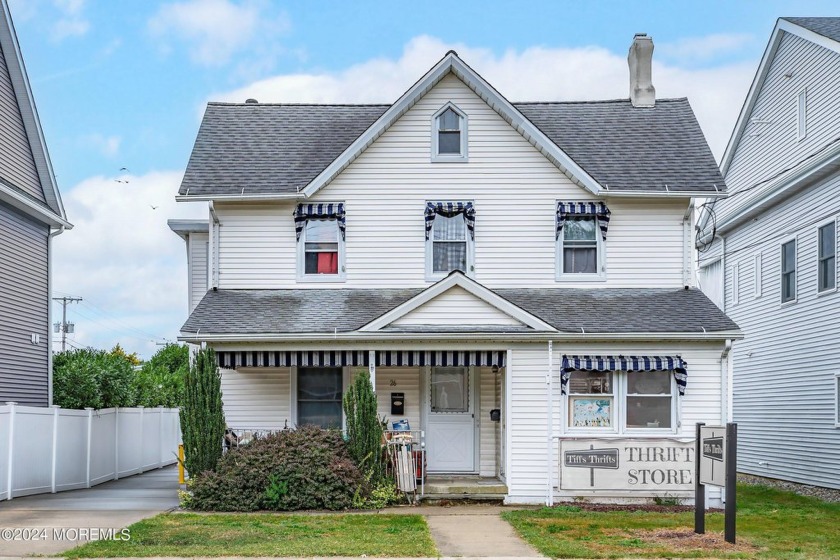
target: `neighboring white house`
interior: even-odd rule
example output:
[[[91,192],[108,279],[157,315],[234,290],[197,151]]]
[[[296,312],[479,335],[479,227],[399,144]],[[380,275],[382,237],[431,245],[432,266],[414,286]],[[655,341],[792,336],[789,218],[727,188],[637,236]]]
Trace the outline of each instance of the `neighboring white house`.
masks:
[[[699,245],[700,286],[744,330],[745,338],[733,345],[733,419],[739,423],[739,471],[759,475],[840,489],[840,295],[837,291],[837,223],[840,209],[840,18],[781,18],[774,30],[720,166],[730,192],[729,198],[706,204],[712,211],[701,214]]]
[[[200,245],[191,255],[191,279],[204,275],[210,290],[191,282],[191,301],[203,297],[182,328],[180,340],[214,347],[221,365],[226,417],[233,430],[275,429],[307,423],[341,426],[343,389],[359,367],[371,370],[382,414],[424,431],[429,473],[496,478],[508,503],[542,503],[582,496],[597,499],[693,495],[693,438],[696,422],[726,422],[727,351],[741,331],[696,287],[692,272],[692,197],[723,196],[724,182],[686,99],[656,99],[650,79],[652,40],[638,35],[630,51],[631,99],[564,103],[511,103],[451,51],[392,105],[297,105],[246,103],[209,103],[177,200],[209,202],[209,252],[197,224],[173,224],[173,229]],[[601,453],[593,468],[584,452]]]

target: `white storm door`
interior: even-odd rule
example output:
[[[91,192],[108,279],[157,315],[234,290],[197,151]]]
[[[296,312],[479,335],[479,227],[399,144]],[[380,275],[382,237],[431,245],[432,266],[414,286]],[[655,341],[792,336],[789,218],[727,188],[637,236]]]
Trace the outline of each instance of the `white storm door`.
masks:
[[[431,472],[441,472],[450,473],[475,471],[475,437],[474,392],[470,367],[432,367],[430,374],[427,394],[426,431],[427,469]]]

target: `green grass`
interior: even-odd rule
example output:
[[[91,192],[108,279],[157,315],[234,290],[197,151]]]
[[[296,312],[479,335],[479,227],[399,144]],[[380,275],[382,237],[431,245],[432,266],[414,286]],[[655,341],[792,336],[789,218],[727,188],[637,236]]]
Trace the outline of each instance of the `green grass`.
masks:
[[[69,558],[177,556],[181,557],[204,556],[269,556],[290,557],[333,556],[437,556],[437,552],[424,519],[418,515],[362,515],[346,514],[324,515],[258,514],[160,514],[130,526],[130,541],[95,541],[60,554]]]
[[[668,513],[654,512],[589,512],[573,506],[504,512],[503,516],[523,538],[545,555],[555,558],[636,558],[664,557],[819,559],[840,559],[840,505],[760,486],[738,485],[737,537],[739,547],[722,546],[713,548],[670,545],[670,541],[650,538],[650,530],[665,529],[693,530],[693,512]],[[706,533],[722,532],[724,519],[722,512],[706,515]]]

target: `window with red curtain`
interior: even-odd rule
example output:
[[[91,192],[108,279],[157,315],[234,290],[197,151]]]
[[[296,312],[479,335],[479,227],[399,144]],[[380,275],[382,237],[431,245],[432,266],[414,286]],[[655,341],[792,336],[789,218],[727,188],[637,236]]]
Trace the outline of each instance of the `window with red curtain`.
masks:
[[[339,274],[339,230],[337,221],[333,219],[309,219],[304,229],[304,248],[305,262],[304,271],[305,275],[329,274]]]

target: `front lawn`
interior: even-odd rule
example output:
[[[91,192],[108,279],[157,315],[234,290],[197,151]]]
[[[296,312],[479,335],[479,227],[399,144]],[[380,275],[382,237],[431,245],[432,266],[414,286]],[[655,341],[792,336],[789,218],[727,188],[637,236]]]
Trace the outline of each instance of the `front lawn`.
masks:
[[[706,514],[707,535],[703,537],[693,535],[693,511],[670,513],[643,511],[591,511],[573,506],[504,512],[503,517],[512,524],[518,533],[542,553],[553,558],[640,558],[661,557],[828,559],[840,558],[840,539],[837,534],[840,523],[840,505],[760,486],[738,485],[737,542],[735,547],[723,542],[723,513]]]
[[[177,556],[182,557],[209,556],[266,556],[289,557],[334,556],[379,556],[436,557],[437,552],[424,519],[418,515],[339,514],[326,515],[254,514],[160,514],[130,526],[130,541],[95,541],[60,554],[68,558]]]

